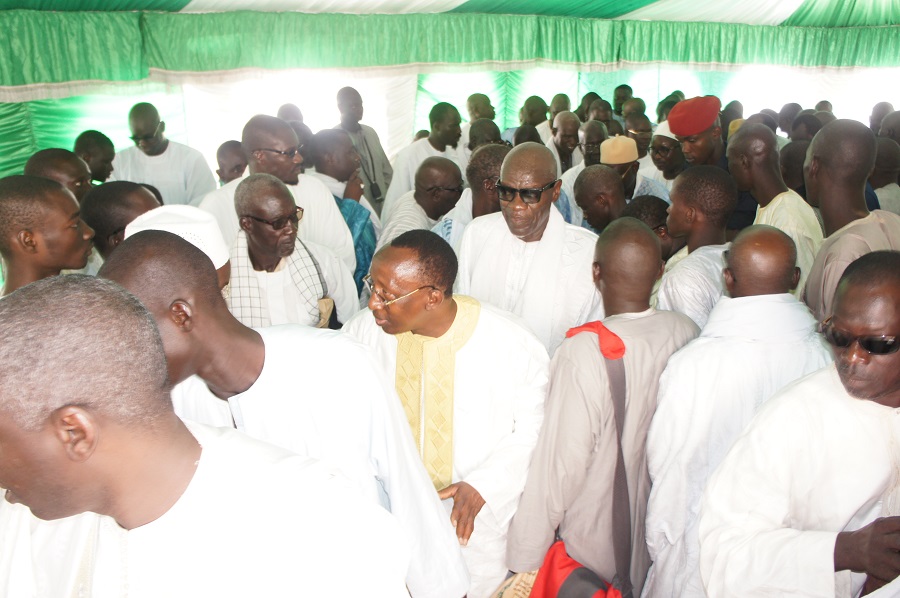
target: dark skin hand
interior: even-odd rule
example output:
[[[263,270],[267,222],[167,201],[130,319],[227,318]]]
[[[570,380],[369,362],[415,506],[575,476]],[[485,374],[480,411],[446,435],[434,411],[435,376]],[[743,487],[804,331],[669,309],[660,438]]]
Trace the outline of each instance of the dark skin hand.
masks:
[[[344,198],[348,199],[352,199],[358,202],[363,193],[363,182],[359,175],[359,170],[356,170],[351,176],[348,181],[345,188]]]
[[[454,504],[451,514],[451,524],[456,528],[458,539],[461,545],[465,546],[474,530],[474,520],[486,502],[475,488],[464,482],[458,482],[439,491],[439,496],[441,500],[453,498]]]
[[[870,592],[897,578],[900,573],[900,517],[883,517],[866,526],[853,532],[842,532],[838,534],[834,552],[835,571],[846,570],[868,573],[868,578],[865,587],[864,593]]]

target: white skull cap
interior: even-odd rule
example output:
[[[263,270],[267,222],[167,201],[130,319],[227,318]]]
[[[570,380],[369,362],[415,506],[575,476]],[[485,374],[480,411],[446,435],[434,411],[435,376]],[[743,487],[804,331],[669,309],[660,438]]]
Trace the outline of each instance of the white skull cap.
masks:
[[[229,261],[230,253],[221,233],[218,223],[213,215],[196,207],[185,205],[165,205],[144,213],[129,224],[125,230],[125,239],[141,231],[156,230],[172,233],[186,240],[205,253],[218,270]]]

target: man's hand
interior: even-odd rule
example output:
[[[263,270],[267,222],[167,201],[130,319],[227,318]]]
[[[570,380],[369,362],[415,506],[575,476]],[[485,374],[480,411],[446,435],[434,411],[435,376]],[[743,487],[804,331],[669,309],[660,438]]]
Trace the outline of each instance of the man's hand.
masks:
[[[454,504],[451,514],[451,524],[455,527],[460,544],[466,546],[474,528],[474,520],[486,502],[475,488],[464,482],[458,482],[439,491],[439,496],[441,500],[453,498]]]
[[[344,198],[354,200],[358,202],[360,198],[363,194],[364,186],[363,182],[359,174],[359,168],[350,177],[345,187]]]
[[[838,534],[834,552],[835,571],[847,569],[858,572],[864,572],[878,580],[891,581],[900,576],[900,517],[888,517],[878,519],[872,523],[854,532],[842,532]]]

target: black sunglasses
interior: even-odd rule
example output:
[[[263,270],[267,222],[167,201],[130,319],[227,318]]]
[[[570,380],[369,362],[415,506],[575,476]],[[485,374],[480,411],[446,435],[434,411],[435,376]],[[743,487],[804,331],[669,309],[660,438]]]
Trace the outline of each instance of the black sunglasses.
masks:
[[[897,336],[878,335],[864,336],[854,336],[836,329],[831,322],[831,317],[822,324],[822,332],[827,342],[837,348],[848,348],[856,341],[863,350],[872,355],[885,355],[894,353],[900,350],[900,343]]]
[[[559,179],[552,181],[540,188],[522,189],[518,189],[504,185],[498,181],[496,187],[500,201],[511,202],[515,199],[516,195],[520,196],[524,204],[535,204],[539,202],[543,193],[547,190],[555,186]]]
[[[295,225],[298,224],[303,215],[303,208],[298,206],[297,206],[294,212],[288,215],[280,217],[274,220],[268,220],[248,214],[242,215],[257,221],[268,225],[277,230],[281,230],[285,228],[289,221]]]

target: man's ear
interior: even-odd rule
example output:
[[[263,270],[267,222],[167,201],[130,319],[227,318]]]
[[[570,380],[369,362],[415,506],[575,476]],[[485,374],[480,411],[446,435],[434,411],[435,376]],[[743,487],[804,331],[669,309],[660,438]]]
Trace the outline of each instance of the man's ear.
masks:
[[[159,134],[161,134],[165,133],[166,127],[166,123],[163,121],[160,122],[159,130]]]
[[[444,292],[440,290],[436,289],[428,289],[427,301],[425,307],[426,311],[430,311],[435,309],[442,304],[445,298]]]
[[[561,192],[562,179],[560,177],[557,181],[552,190],[552,195],[551,202],[554,203],[559,199]],[[574,202],[575,201],[574,197],[570,199]]]
[[[723,276],[725,283],[729,296],[733,296],[733,292],[736,281],[732,272],[731,269],[727,267],[723,269]]]
[[[691,206],[687,206],[685,209],[685,218],[688,223],[691,224],[697,219],[697,212],[695,208]]]
[[[38,251],[37,246],[36,235],[30,230],[25,229],[19,231],[16,235],[16,241],[20,248],[26,253],[34,254]]]
[[[177,299],[170,304],[168,310],[168,317],[181,332],[190,332],[193,327],[193,308],[189,302],[181,299]]]
[[[75,462],[83,462],[88,460],[96,448],[98,440],[98,430],[93,415],[81,407],[70,405],[58,409],[51,414],[50,421],[55,438],[59,441],[69,459]]]
[[[125,230],[121,230],[109,236],[107,240],[108,245],[111,249],[117,247],[124,239]]]
[[[245,216],[239,217],[239,224],[241,229],[246,232],[249,232],[251,225],[251,219]]]
[[[795,267],[791,279],[791,284],[789,288],[792,291],[796,289],[799,283],[801,275],[801,267]]]
[[[661,259],[659,267],[659,271],[655,279],[657,281],[661,279],[665,271],[665,261]]]
[[[595,285],[599,284],[600,279],[602,274],[600,264],[595,261],[592,264],[592,275],[593,281]]]

